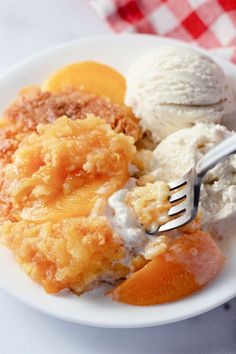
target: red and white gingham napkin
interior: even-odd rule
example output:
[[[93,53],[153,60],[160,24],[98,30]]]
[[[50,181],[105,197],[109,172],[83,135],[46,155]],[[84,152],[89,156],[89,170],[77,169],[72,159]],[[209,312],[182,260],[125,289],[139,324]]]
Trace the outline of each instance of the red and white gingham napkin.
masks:
[[[117,32],[126,32],[130,33],[134,32],[154,34],[180,39],[189,42],[193,42],[198,45],[210,49],[214,49],[219,54],[236,63],[236,0],[89,0],[94,7],[105,21],[106,20],[113,30]]]

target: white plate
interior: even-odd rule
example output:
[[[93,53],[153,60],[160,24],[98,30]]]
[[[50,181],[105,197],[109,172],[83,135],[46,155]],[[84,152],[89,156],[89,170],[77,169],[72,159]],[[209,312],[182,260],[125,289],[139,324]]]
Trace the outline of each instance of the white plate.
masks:
[[[0,249],[0,287],[20,300],[36,309],[53,316],[76,323],[105,327],[143,327],[164,324],[192,317],[207,311],[227,301],[236,295],[236,238],[228,242],[226,249],[227,262],[224,270],[218,278],[207,287],[191,296],[175,303],[146,307],[135,307],[114,302],[104,296],[102,289],[78,297],[72,294],[47,295],[39,285],[30,280],[18,266],[9,251],[5,249]],[[135,59],[146,50],[164,44],[180,44],[177,41],[145,35],[119,35],[93,38],[75,42],[64,45],[38,55],[20,64],[0,78],[0,111],[2,111],[16,95],[21,88],[30,84],[40,84],[52,73],[59,68],[68,64],[84,60],[95,60],[112,66],[124,74]],[[222,67],[227,74],[236,82],[236,67],[220,58],[212,56]]]

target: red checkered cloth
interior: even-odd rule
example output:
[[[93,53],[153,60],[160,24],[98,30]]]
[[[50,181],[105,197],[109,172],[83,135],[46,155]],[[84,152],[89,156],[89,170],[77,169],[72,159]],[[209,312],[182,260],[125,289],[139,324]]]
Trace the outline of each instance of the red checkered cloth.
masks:
[[[236,63],[236,0],[89,0],[98,12],[108,23],[115,32],[126,32],[130,33],[134,32],[154,34],[180,39],[189,42],[193,42],[198,45],[210,49],[215,49],[219,54]]]

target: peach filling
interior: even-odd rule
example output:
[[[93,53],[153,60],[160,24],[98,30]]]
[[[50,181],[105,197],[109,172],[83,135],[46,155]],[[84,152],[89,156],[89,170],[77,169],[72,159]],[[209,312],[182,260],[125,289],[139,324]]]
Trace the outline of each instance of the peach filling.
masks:
[[[56,221],[76,216],[88,216],[93,208],[105,201],[107,197],[126,183],[129,177],[128,166],[134,152],[133,139],[122,134],[117,134],[99,119],[91,116],[84,120],[73,121],[65,117],[60,118],[52,124],[37,126],[38,134],[34,133],[29,136],[14,154],[12,163],[6,166],[4,171],[3,194],[11,200],[11,217],[17,221],[21,219],[35,222]]]

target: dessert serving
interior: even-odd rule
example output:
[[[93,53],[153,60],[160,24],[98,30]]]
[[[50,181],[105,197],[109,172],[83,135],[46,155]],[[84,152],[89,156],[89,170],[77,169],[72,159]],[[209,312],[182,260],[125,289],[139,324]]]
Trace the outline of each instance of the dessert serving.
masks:
[[[174,230],[153,234],[148,231],[155,225],[163,225],[174,217],[168,215],[171,193],[168,182],[181,176],[196,164],[203,155],[227,137],[236,134],[222,125],[223,119],[234,114],[234,92],[228,79],[220,67],[210,58],[192,49],[177,47],[160,47],[147,52],[133,64],[125,78],[114,69],[101,63],[89,61],[72,64],[57,71],[38,86],[30,86],[22,89],[18,96],[4,111],[0,123],[0,165],[1,177],[0,200],[1,213],[0,234],[1,244],[11,250],[22,269],[34,281],[42,285],[47,293],[52,294],[67,290],[79,295],[97,288],[104,284],[109,285],[103,294],[116,301],[139,306],[154,305],[178,300],[193,293],[215,279],[224,267],[225,257],[221,249],[221,238],[234,237],[224,230],[225,218],[234,215],[236,202],[236,161],[234,155],[217,164],[204,178],[201,194],[201,207],[197,216],[192,222]]]

